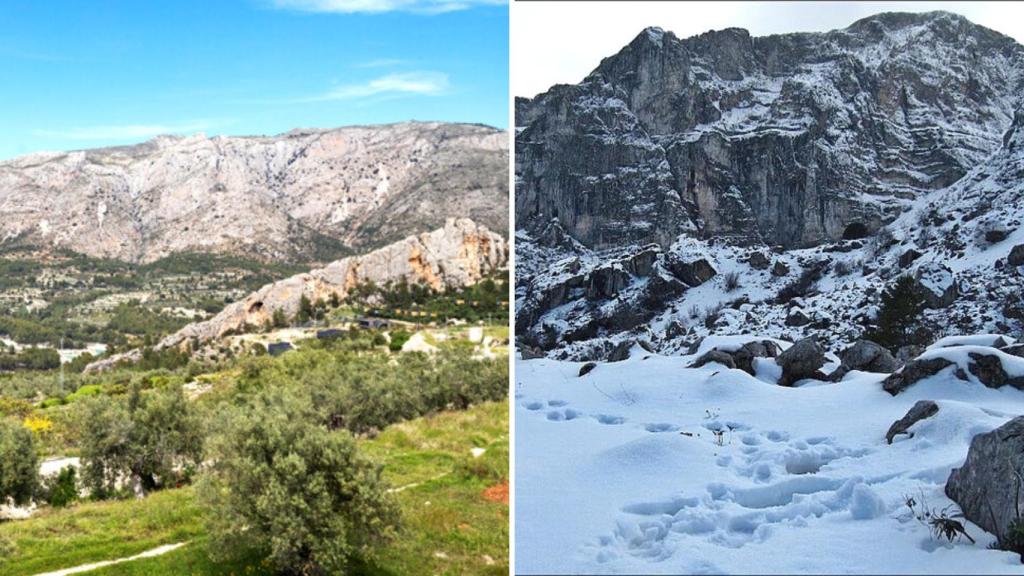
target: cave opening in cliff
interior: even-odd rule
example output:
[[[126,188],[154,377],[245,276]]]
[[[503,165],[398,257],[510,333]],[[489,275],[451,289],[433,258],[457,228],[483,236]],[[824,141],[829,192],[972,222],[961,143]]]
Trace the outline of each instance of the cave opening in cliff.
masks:
[[[847,240],[852,240],[865,238],[869,235],[869,231],[866,225],[860,222],[853,222],[846,227],[843,232],[842,239]]]

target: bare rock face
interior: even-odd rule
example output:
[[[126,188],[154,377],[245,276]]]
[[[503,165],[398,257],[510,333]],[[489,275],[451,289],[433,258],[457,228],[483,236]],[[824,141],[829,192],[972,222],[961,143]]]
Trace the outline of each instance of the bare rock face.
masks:
[[[1024,50],[1011,39],[947,12],[921,14],[891,13],[864,18],[845,29],[824,33],[799,33],[753,38],[745,30],[732,28],[683,39],[657,28],[646,29],[619,53],[605,59],[580,85],[560,85],[534,98],[516,101],[517,153],[516,226],[532,231],[555,216],[570,234],[589,248],[602,249],[626,243],[657,242],[666,248],[678,234],[691,232],[787,247],[812,245],[845,237],[863,237],[895,218],[910,200],[953,183],[997,149],[1013,116],[1024,68]]]
[[[333,295],[343,299],[354,287],[370,282],[379,285],[404,279],[410,283],[418,283],[439,291],[449,288],[469,286],[507,265],[507,244],[501,236],[467,219],[449,219],[441,229],[411,237],[362,256],[349,257],[333,262],[325,267],[269,284],[243,299],[228,306],[212,319],[189,325],[163,339],[155,348],[164,349],[182,345],[191,341],[205,343],[233,332],[243,332],[271,321],[274,313],[280,309],[288,318],[297,315],[303,295],[312,302],[330,299]],[[131,356],[119,355],[90,364],[86,371],[103,370],[123,360],[132,360]]]
[[[507,234],[508,185],[507,180],[508,143],[506,133],[483,126],[435,123],[407,123],[395,125],[295,131],[272,137],[160,137],[140,145],[63,153],[36,154],[0,163],[0,245],[13,243],[63,248],[94,256],[146,263],[179,252],[227,253],[269,260],[311,260],[346,251],[364,252],[443,225],[448,217],[469,217],[502,234]]]
[[[959,468],[953,469],[945,486],[946,495],[959,505],[965,517],[988,532],[1000,536],[1006,535],[1010,522],[1017,519],[1024,511],[1017,508],[1021,505],[1021,486],[1017,476],[1024,467],[1024,417],[1017,417],[993,431],[975,436],[972,441],[964,464]]]

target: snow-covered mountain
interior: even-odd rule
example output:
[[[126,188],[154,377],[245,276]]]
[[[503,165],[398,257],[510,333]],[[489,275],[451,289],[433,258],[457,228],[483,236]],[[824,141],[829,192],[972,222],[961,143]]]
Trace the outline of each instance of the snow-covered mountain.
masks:
[[[294,131],[273,137],[159,137],[140,145],[62,153],[42,153],[0,162],[0,246],[23,245],[64,248],[94,256],[146,263],[177,252],[209,252],[242,255],[273,261],[321,259],[344,252],[362,252],[442,226],[448,217],[471,218],[504,235],[507,231],[507,182],[508,140],[505,132],[479,125],[412,122],[392,125]]]
[[[753,38],[734,28],[682,40],[658,29],[648,29],[576,86],[557,86],[531,100],[516,101],[517,333],[522,343],[558,357],[601,360],[621,339],[642,339],[663,352],[686,350],[708,334],[746,333],[795,339],[814,334],[836,352],[859,338],[872,320],[882,291],[901,274],[912,274],[930,294],[925,321],[936,335],[970,332],[1020,333],[1024,316],[1024,246],[1024,204],[1021,96],[1024,92],[1024,46],[951,13],[881,14],[857,22],[844,30]]]

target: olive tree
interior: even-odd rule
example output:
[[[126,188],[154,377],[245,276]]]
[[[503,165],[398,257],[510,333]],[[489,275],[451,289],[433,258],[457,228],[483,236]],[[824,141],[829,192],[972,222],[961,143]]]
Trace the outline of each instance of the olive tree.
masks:
[[[128,481],[138,482],[143,491],[152,491],[166,486],[186,468],[200,464],[202,452],[202,434],[199,420],[178,386],[146,392],[135,386],[126,401],[105,396],[89,398],[82,415],[82,481],[95,497],[108,497],[116,493]]]
[[[247,405],[225,413],[209,444],[210,464],[201,478],[198,495],[208,508],[212,558],[220,560],[239,550],[254,550],[263,554],[281,572],[308,574],[342,574],[353,554],[370,555],[374,547],[392,538],[399,521],[398,508],[381,477],[381,467],[360,453],[357,443],[347,430],[331,430],[314,411],[309,395],[300,390],[273,387],[257,394]]]

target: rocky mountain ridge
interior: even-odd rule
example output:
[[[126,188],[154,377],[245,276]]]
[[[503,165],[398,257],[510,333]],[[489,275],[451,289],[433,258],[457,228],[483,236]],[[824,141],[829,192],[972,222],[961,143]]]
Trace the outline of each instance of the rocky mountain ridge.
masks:
[[[430,232],[412,236],[361,256],[348,257],[332,262],[325,267],[268,284],[243,299],[229,305],[213,318],[188,325],[157,343],[153,349],[160,350],[188,345],[204,345],[231,333],[243,333],[269,324],[278,310],[290,319],[298,314],[303,296],[312,302],[342,299],[354,288],[370,282],[379,286],[402,280],[427,286],[437,291],[473,285],[508,266],[508,247],[503,237],[468,219],[448,219],[442,228]],[[141,351],[137,349],[95,362],[87,367],[88,372],[102,371],[124,361],[137,361],[141,356]]]
[[[574,121],[584,115],[579,100],[563,100],[565,115],[550,115],[554,94],[589,90],[599,71],[604,79],[627,54],[672,48],[678,55],[697,46],[738,36],[738,31],[724,31],[682,41],[650,29],[577,87],[556,87],[531,103],[518,101],[517,147],[525,140],[527,153],[517,160],[517,203],[534,203],[517,214],[517,335],[522,343],[554,358],[602,359],[626,341],[641,341],[663,353],[681,353],[709,335],[755,334],[795,341],[811,335],[836,352],[860,338],[876,318],[881,293],[901,275],[913,276],[928,300],[923,322],[938,336],[989,331],[1019,336],[1024,328],[1024,116],[1019,107],[1003,110],[1014,98],[1008,93],[994,97],[1002,81],[976,88],[989,105],[975,107],[971,118],[952,118],[951,99],[968,93],[931,92],[931,104],[915,101],[916,134],[930,134],[929,154],[944,155],[911,170],[910,158],[922,158],[923,140],[908,149],[892,130],[901,125],[889,117],[885,135],[871,147],[849,145],[848,159],[876,153],[917,174],[911,180],[884,170],[828,176],[857,194],[821,197],[795,211],[774,214],[804,232],[787,245],[775,224],[764,225],[765,209],[747,201],[755,196],[778,203],[805,202],[807,190],[769,183],[752,197],[742,187],[719,197],[739,200],[743,211],[677,194],[682,212],[670,212],[678,182],[664,142],[679,144],[681,135],[656,135],[674,125],[641,121],[657,100],[643,100],[638,91],[612,105],[585,110],[609,131],[600,136],[587,131],[596,125]],[[849,46],[857,39],[857,61],[881,69],[912,68],[925,47],[886,56],[912,38],[946,38],[940,46],[984,44],[1003,47],[982,57],[1016,66],[1000,72],[987,60],[970,69],[970,77],[988,74],[1019,82],[1018,44],[948,13],[920,15],[880,15],[825,35],[789,35],[739,42],[740,48],[775,46],[776,56],[733,63],[703,62],[699,66],[745,78],[757,67],[786,68],[783,47],[819,46],[823,63],[836,63],[827,46]],[[768,144],[749,158],[728,157],[711,170],[731,190],[734,175],[757,170],[757,159],[796,154],[792,144],[805,136],[779,136],[778,127],[763,123],[787,110],[795,114],[816,109],[814,99],[786,108],[770,105],[760,120],[747,119],[750,131]],[[737,146],[747,146],[747,139],[719,117],[692,141],[694,158]],[[843,158],[833,143],[870,140],[863,126],[818,125],[816,119],[808,130],[822,129],[826,141],[813,145],[819,157]],[[939,73],[931,56],[914,72],[904,70],[905,79],[933,76],[940,85],[954,81],[964,71],[945,60],[949,73]],[[605,174],[609,160],[606,145],[626,154],[633,163]],[[639,67],[635,83],[661,86],[671,79]],[[820,236],[805,236],[808,210],[817,211],[809,220],[818,223],[837,218]],[[558,146],[595,145],[561,163]],[[609,118],[632,122],[632,136],[611,133]],[[782,162],[777,168],[798,173],[809,164]],[[685,109],[696,96],[684,91],[676,102]],[[615,218],[622,218],[622,236],[614,242]],[[909,95],[928,85],[905,82]],[[704,190],[713,197],[724,189],[712,185]],[[856,210],[836,210],[836,200]],[[824,91],[833,89],[823,76]]]
[[[1013,40],[950,13],[880,14],[828,33],[798,33],[755,38],[742,29],[727,29],[685,39],[650,27],[616,55],[606,59],[578,86],[559,85],[534,98],[516,100],[516,226],[536,233],[556,216],[568,233],[588,247],[599,249],[627,242],[657,242],[665,248],[681,233],[731,238],[732,242],[804,247],[876,230],[896,218],[916,197],[952,184],[998,148],[1024,88],[1024,49]]]
[[[0,162],[0,246],[26,245],[63,248],[89,255],[146,263],[179,252],[208,252],[246,256],[268,261],[308,261],[376,248],[440,226],[450,217],[470,217],[503,234],[507,232],[507,182],[508,140],[505,132],[481,125],[411,122],[384,126],[358,126],[324,130],[297,130],[271,137],[162,136],[138,145],[60,153],[42,153]]]

